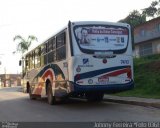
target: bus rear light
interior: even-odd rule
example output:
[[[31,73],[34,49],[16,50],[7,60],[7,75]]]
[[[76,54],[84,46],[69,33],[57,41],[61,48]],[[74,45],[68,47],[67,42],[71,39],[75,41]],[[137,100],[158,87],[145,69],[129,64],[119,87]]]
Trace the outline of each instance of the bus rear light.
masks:
[[[80,80],[80,74],[77,74],[76,76],[76,80]]]
[[[130,78],[132,77],[132,74],[130,69],[127,73],[127,77]]]

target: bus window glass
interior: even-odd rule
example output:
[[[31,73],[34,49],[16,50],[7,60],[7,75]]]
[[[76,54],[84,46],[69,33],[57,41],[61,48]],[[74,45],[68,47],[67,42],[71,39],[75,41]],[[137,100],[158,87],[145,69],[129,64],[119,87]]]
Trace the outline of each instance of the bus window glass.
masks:
[[[56,44],[57,44],[56,54],[56,58],[57,60],[61,60],[66,58],[66,46],[65,37],[65,33],[63,33],[57,36],[57,40]]]
[[[53,51],[49,53],[48,54],[48,63],[54,62],[54,60],[55,52]]]
[[[112,51],[116,53],[121,53],[126,51],[128,42],[128,37],[129,33],[127,28],[125,27],[112,26],[96,25],[91,25],[89,26],[85,25],[83,26],[75,26],[74,29],[74,34],[79,47],[80,47],[81,51],[87,53],[93,53],[96,51]]]
[[[32,68],[35,68],[35,51],[33,51],[32,54]]]
[[[53,50],[56,49],[56,42],[54,37],[52,40],[53,46]]]
[[[40,66],[40,58],[39,53],[39,49],[38,47],[35,51],[35,68],[41,67]]]
[[[44,64],[44,60],[45,48],[43,43],[40,47],[40,56],[41,54],[40,59],[40,65],[43,66]]]
[[[45,66],[48,62],[48,54],[47,56],[48,50],[48,43],[46,41],[45,45],[45,49],[44,60],[44,61]]]
[[[45,44],[45,53],[48,53],[48,40]]]
[[[44,43],[41,47],[41,55],[44,55],[45,53],[45,47]]]
[[[57,36],[57,48],[58,48],[64,45],[65,43],[65,33],[63,33]]]
[[[30,69],[32,69],[34,67],[33,64],[33,56],[31,52],[29,56]]]
[[[27,54],[25,61],[26,69],[28,72],[29,68],[29,62],[28,64],[29,60],[29,56]]]
[[[49,40],[48,45],[48,52],[52,51],[53,49],[53,44],[52,40]]]

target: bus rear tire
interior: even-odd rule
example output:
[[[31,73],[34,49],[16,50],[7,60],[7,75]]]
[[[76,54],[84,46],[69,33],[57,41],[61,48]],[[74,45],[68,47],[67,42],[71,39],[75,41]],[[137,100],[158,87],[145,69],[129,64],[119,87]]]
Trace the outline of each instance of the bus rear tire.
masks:
[[[86,93],[86,99],[90,102],[101,102],[103,100],[104,94],[104,93],[90,92],[88,93]]]
[[[47,96],[48,104],[52,105],[56,103],[56,99],[55,96],[53,96],[52,88],[50,82],[47,87],[47,94],[48,98]]]

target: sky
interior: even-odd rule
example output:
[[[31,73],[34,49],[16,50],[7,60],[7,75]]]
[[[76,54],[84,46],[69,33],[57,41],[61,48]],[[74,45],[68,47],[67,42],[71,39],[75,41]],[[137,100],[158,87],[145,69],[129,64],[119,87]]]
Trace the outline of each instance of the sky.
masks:
[[[33,35],[38,38],[38,42],[33,42],[30,49],[34,48],[56,32],[68,24],[68,21],[103,21],[116,22],[126,17],[129,13],[135,9],[140,10],[149,6],[153,0],[0,0],[0,47],[0,63],[1,61],[0,70],[0,74],[20,73],[21,71],[21,67],[19,67],[18,63],[20,59],[21,55],[20,53],[14,54],[13,53],[16,49],[17,44],[19,43],[18,41],[14,42],[13,39],[16,35],[20,35],[26,39],[29,35]]]

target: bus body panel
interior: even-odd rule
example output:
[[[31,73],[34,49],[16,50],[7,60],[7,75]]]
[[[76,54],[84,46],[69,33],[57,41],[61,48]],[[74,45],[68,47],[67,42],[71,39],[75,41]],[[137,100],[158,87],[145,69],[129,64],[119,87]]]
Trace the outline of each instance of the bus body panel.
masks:
[[[124,57],[125,56],[120,56],[113,59],[97,59],[91,56],[81,56],[76,58],[76,62],[74,66],[74,80],[73,80],[76,84],[85,85],[96,85],[115,84],[119,83],[121,84],[126,83],[130,81],[132,76],[131,71],[132,71],[131,67],[132,61],[132,57],[128,56]],[[97,67],[96,69],[94,68]],[[114,62],[114,66],[113,64]],[[90,79],[90,83],[89,81]]]
[[[68,84],[67,80],[66,80],[68,76],[68,70],[66,65],[67,61],[62,61],[64,62],[60,64],[56,63],[58,64],[53,64],[53,63],[48,65],[43,68],[33,77],[31,77],[35,79],[29,81],[32,81],[30,82],[32,94],[36,95],[40,95],[42,97],[46,97],[46,84],[48,79],[50,83],[51,82],[52,87],[53,95],[57,96],[66,95],[68,92],[68,88],[67,84]],[[31,74],[30,72],[29,75]],[[63,91],[63,95],[62,93]]]
[[[92,88],[96,88],[96,86],[100,88],[99,89],[105,91],[103,92],[108,92],[108,89],[111,93],[111,88],[115,86],[114,90],[116,91],[116,88],[120,91],[129,89],[133,88],[134,84],[133,79],[133,61],[132,50],[131,37],[130,26],[127,24],[103,22],[74,22],[76,23],[72,23],[72,40],[74,49],[73,50],[74,55],[71,66],[73,69],[73,73],[71,78],[70,81],[72,81],[75,86],[75,88],[82,88],[81,92],[82,91],[85,90],[85,87],[88,88],[87,91],[92,91]],[[112,52],[112,50],[104,50],[102,51],[102,55],[96,55],[96,52],[90,53],[84,53],[80,47],[75,36],[79,37],[78,36],[78,34],[73,31],[77,30],[73,28],[82,29],[78,31],[81,32],[83,28],[84,28],[86,27],[90,32],[92,28],[93,27],[87,28],[92,25],[96,31],[97,28],[95,26],[100,25],[109,27],[105,30],[109,32],[108,28],[111,29],[110,31],[121,28],[121,27],[128,31],[128,35],[124,34],[125,38],[128,36],[128,39],[126,47],[124,52],[122,53],[108,53],[111,55],[105,55],[105,51],[109,52],[111,51]],[[110,37],[114,39],[116,36],[119,37],[123,38],[123,35],[110,36],[110,34],[107,38],[107,39]],[[89,32],[93,35],[92,40],[96,37],[93,33]],[[97,36],[97,41],[98,39],[99,38],[103,38],[103,36]],[[88,47],[86,46],[88,45],[84,46],[82,47]],[[129,87],[124,87],[126,85]],[[117,87],[114,85],[118,85]],[[87,50],[84,51],[87,52]],[[104,35],[103,31],[102,32]]]

